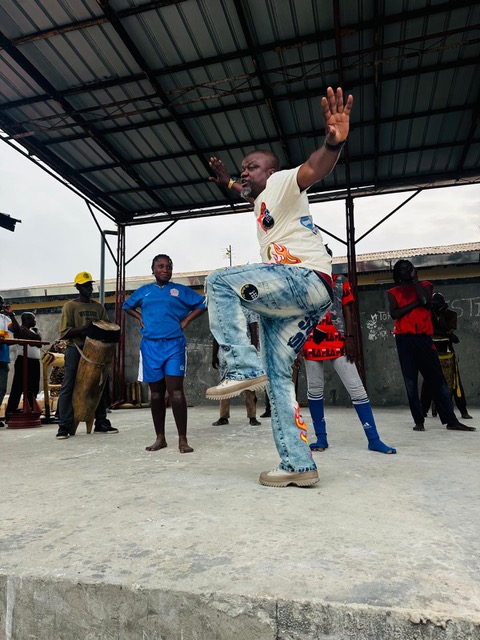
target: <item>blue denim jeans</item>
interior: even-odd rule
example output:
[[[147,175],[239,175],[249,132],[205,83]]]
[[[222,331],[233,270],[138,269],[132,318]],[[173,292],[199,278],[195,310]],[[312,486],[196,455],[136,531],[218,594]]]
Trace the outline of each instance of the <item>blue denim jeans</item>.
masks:
[[[219,345],[219,355],[226,368],[226,377],[235,380],[243,380],[267,374],[269,381],[268,393],[270,398],[273,436],[281,460],[280,468],[289,471],[304,472],[316,469],[307,441],[306,426],[301,416],[292,381],[292,364],[310,332],[332,304],[327,289],[314,271],[305,268],[266,264],[256,264],[217,270],[209,275],[206,282],[207,302],[211,331]],[[245,317],[241,309],[242,305],[259,314],[261,323],[261,359],[248,337]]]

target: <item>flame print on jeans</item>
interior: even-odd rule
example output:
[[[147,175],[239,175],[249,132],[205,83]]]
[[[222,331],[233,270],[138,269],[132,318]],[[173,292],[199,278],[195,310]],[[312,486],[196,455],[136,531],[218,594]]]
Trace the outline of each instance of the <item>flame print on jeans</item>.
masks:
[[[271,243],[267,249],[267,255],[268,259],[273,261],[278,264],[297,264],[301,262],[300,259],[292,255],[286,247],[282,245],[275,243]]]
[[[297,403],[297,405],[294,409],[294,414],[296,426],[301,430],[300,439],[308,445],[307,432],[307,427],[300,413],[300,407]]]

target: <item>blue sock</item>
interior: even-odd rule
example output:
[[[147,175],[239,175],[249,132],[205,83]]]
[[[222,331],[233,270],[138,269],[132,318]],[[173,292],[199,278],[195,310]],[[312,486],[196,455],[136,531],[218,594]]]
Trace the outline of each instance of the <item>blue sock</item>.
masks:
[[[325,449],[329,446],[327,441],[326,424],[324,416],[324,402],[323,398],[314,400],[309,398],[308,401],[309,408],[313,422],[315,434],[317,439],[316,442],[309,445],[311,450],[321,449]]]
[[[370,402],[368,401],[361,404],[354,403],[355,409],[361,422],[368,440],[368,450],[375,451],[387,454],[391,452],[392,454],[396,454],[396,449],[384,444],[381,440],[378,434]]]

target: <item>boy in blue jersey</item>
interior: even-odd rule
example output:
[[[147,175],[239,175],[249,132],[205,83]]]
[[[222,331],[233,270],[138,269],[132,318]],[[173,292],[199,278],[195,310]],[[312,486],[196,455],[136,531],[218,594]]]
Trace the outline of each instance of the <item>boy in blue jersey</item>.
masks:
[[[165,435],[165,393],[168,393],[179,437],[179,449],[181,453],[193,452],[187,441],[187,407],[183,383],[185,373],[186,353],[186,339],[182,331],[194,320],[207,311],[204,297],[184,285],[171,282],[173,264],[170,257],[160,253],[152,260],[152,271],[156,282],[140,287],[123,305],[125,312],[138,320],[141,328],[142,338],[140,349],[140,367],[143,373],[143,381],[148,382],[151,393],[151,410],[156,436],[156,441],[145,449],[149,451],[156,451],[167,446]]]

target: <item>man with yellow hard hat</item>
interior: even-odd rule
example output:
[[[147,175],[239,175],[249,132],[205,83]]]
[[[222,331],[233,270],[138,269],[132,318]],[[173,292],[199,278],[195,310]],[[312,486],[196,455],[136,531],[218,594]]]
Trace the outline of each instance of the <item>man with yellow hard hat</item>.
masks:
[[[67,302],[62,309],[60,332],[60,337],[68,341],[65,359],[64,379],[60,391],[58,401],[58,410],[60,423],[56,439],[66,439],[75,434],[73,427],[73,413],[72,398],[77,370],[81,355],[80,351],[83,347],[85,341],[87,329],[96,320],[110,321],[104,306],[92,299],[93,289],[93,278],[90,272],[84,271],[75,275],[74,284],[79,293],[78,297]],[[95,414],[95,422],[94,433],[110,434],[118,433],[118,429],[113,427],[107,417],[107,405],[104,391]]]

